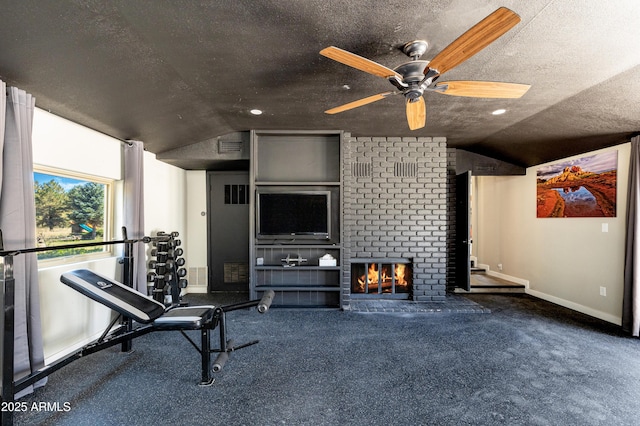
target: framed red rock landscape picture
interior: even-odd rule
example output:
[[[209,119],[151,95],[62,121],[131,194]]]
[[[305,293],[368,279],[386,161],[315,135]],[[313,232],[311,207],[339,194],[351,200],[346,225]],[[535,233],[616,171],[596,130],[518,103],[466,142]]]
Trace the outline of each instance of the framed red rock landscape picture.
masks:
[[[618,152],[613,151],[582,157],[540,167],[536,170],[537,178],[537,218],[565,217],[616,217],[616,209],[617,167]]]

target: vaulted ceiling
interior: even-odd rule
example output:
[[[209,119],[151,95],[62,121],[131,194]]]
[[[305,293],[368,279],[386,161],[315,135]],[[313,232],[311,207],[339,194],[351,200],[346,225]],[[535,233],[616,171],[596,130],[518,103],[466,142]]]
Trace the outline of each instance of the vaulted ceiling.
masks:
[[[117,138],[142,140],[149,151],[158,154],[248,129],[309,130],[344,130],[356,136],[445,136],[450,145],[526,167],[626,141],[640,130],[640,4],[635,0],[600,1],[592,0],[390,0],[386,1],[280,0],[55,0],[0,0],[0,79],[33,93],[38,107]],[[449,96],[426,92],[426,127],[412,131],[408,129],[403,96],[394,96],[334,115],[324,114],[327,109],[395,88],[388,81],[319,55],[321,48],[336,46],[391,68],[409,60],[400,49],[408,41],[424,39],[429,45],[422,59],[429,60],[470,28],[502,5],[518,13],[522,21],[493,43],[442,76],[440,80],[482,80],[531,84],[529,91],[520,99],[492,99]],[[497,117],[490,113],[501,107],[507,111]],[[248,112],[254,107],[264,112],[257,117]]]

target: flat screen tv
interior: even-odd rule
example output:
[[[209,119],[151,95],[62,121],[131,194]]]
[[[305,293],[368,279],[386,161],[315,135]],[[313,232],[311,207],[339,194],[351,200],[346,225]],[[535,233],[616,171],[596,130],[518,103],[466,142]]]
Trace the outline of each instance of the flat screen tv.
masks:
[[[288,192],[258,192],[256,210],[256,233],[258,239],[293,239],[297,238],[306,239],[329,239],[331,231],[331,191],[290,191]]]

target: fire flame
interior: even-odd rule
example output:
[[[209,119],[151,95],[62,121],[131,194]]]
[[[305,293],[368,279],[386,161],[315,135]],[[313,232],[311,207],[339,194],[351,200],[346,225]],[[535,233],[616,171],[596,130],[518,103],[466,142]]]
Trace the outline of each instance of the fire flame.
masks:
[[[405,277],[406,264],[397,264],[395,267],[395,275],[396,285],[408,285],[408,283]]]
[[[401,292],[406,291],[409,284],[408,278],[409,270],[405,264],[400,264],[390,265],[382,265],[379,273],[377,263],[370,263],[366,273],[357,278],[357,288],[353,290],[364,294],[367,282],[370,293],[377,293],[380,286],[383,292],[391,292],[393,283],[395,281],[396,290]],[[391,271],[393,269],[394,280],[392,280]],[[381,286],[378,285],[380,280]]]

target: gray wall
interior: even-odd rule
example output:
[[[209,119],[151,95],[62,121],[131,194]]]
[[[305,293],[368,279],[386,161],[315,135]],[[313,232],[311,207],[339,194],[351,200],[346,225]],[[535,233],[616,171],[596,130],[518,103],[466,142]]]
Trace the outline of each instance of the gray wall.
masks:
[[[446,294],[447,252],[447,157],[446,138],[352,137],[345,133],[344,160],[344,244],[342,306],[347,307],[350,301],[350,262],[365,258],[411,258],[414,264],[414,277],[413,300],[424,301],[443,301]]]

